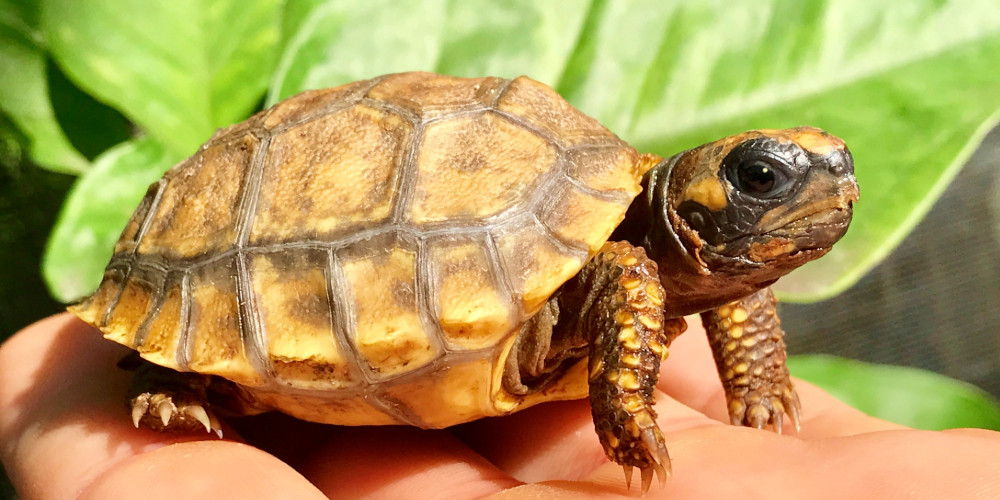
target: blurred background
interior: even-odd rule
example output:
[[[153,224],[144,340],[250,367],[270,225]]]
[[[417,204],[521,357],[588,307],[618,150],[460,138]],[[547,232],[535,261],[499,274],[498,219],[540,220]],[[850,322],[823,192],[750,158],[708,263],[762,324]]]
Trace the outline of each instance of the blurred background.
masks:
[[[122,226],[148,185],[220,128],[304,89],[327,87],[395,71],[428,70],[462,76],[526,74],[546,83],[641,150],[669,154],[745,129],[816,125],[844,137],[855,155],[862,196],[849,234],[829,255],[783,279],[778,286],[793,371],[867,413],[926,429],[968,426],[1000,429],[1000,278],[1000,129],[994,129],[1000,109],[1000,5],[993,0],[909,0],[876,5],[866,0],[763,0],[716,5],[670,0],[449,1],[237,0],[154,2],[110,0],[0,0],[0,340],[94,288]],[[0,476],[0,499],[15,495]]]

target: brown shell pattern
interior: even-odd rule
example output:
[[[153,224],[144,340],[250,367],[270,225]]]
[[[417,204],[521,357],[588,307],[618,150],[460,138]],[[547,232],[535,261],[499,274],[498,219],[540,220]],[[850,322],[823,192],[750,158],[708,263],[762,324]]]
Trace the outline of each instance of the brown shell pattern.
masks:
[[[638,154],[594,120],[574,109],[551,89],[528,78],[456,78],[424,73],[402,73],[324,90],[306,91],[223,131],[151,187],[122,234],[100,288],[74,312],[101,328],[107,337],[139,351],[146,359],[172,368],[218,375],[258,390],[261,399],[308,418],[316,411],[334,411],[338,423],[413,423],[433,427],[497,412],[488,404],[499,389],[498,374],[514,331],[604,243],[639,190]],[[317,393],[347,409],[317,410],[305,408]],[[443,404],[461,414],[435,418]]]

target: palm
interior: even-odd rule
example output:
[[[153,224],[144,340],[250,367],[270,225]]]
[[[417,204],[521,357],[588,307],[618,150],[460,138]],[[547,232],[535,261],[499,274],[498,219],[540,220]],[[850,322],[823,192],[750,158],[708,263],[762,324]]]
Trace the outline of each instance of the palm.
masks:
[[[0,349],[0,449],[5,467],[25,498],[190,497],[304,497],[470,498],[494,494],[504,497],[617,497],[625,493],[621,468],[603,458],[585,400],[546,404],[507,417],[481,420],[441,432],[397,427],[344,428],[304,423],[277,414],[234,420],[226,435],[254,446],[202,435],[168,435],[132,428],[122,399],[129,377],[114,365],[125,350],[103,340],[90,327],[63,315],[31,326]],[[703,334],[694,328],[675,342],[662,373],[657,409],[673,460],[674,474],[665,487],[652,486],[651,498],[731,498],[735,496],[805,498],[882,498],[907,492],[930,498],[970,494],[1000,498],[1000,433],[972,430],[937,432],[913,431],[859,414],[810,385],[798,384],[804,407],[803,431],[797,438],[721,424],[728,416]]]

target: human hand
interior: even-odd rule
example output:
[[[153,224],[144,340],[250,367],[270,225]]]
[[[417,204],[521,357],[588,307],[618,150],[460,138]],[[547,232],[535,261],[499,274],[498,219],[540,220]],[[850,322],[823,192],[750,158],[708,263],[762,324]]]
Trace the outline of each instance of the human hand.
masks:
[[[485,419],[438,432],[401,427],[337,427],[301,422],[277,413],[231,420],[223,441],[209,434],[183,435],[163,434],[133,427],[123,400],[130,374],[115,367],[127,350],[101,338],[95,329],[65,314],[43,320],[18,333],[0,348],[0,457],[22,498],[324,498],[468,498],[492,495],[497,498],[612,498],[627,494],[620,466],[607,461],[594,433],[587,400],[544,404],[507,417]],[[1000,498],[1000,433],[982,430],[916,431],[862,415],[805,382],[796,383],[804,407],[802,433],[791,436],[727,425],[728,415],[705,336],[696,323],[672,345],[670,359],[663,365],[656,408],[673,462],[674,475],[662,489],[654,484],[647,495],[651,498],[912,498]],[[632,484],[631,496],[638,496],[638,485]]]

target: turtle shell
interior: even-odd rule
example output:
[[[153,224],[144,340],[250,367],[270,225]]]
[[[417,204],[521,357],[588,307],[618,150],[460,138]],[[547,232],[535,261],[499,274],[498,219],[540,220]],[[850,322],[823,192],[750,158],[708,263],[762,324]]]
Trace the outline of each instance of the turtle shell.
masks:
[[[505,359],[518,328],[603,245],[637,194],[646,161],[611,132],[571,106],[549,87],[527,78],[457,78],[426,73],[403,73],[300,94],[218,133],[196,153],[152,185],[123,232],[97,292],[72,309],[110,339],[135,349],[147,360],[174,369],[220,376],[242,385],[260,402],[308,420],[345,424],[408,423],[433,428],[506,412],[543,400],[586,396],[585,373],[528,400],[507,396],[500,383]]]

